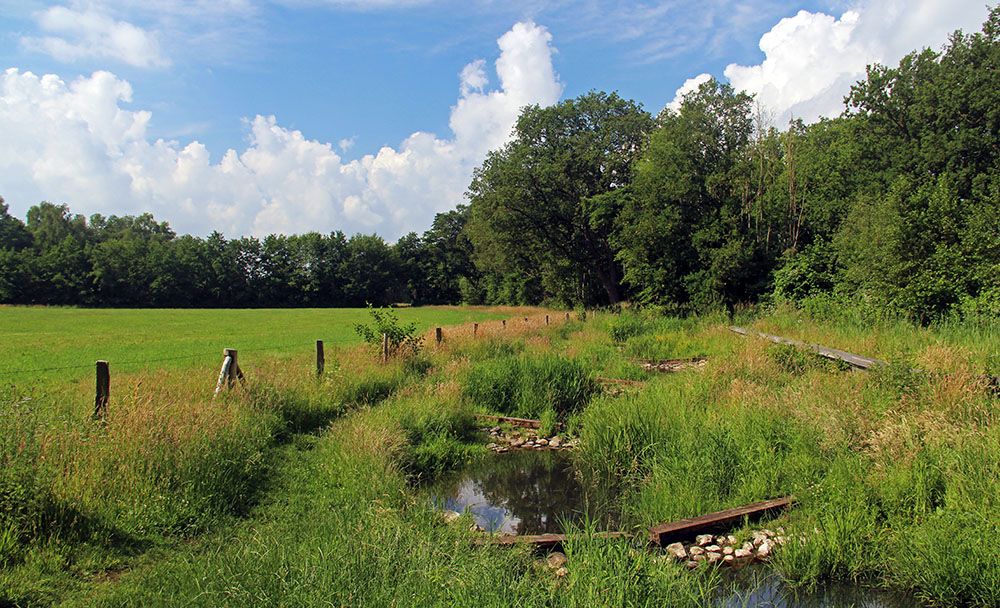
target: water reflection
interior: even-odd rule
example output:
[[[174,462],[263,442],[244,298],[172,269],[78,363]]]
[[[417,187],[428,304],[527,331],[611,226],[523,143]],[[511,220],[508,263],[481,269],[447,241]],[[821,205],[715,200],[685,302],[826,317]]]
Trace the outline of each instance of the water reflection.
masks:
[[[765,567],[754,566],[735,573],[728,573],[724,584],[719,587],[714,605],[721,608],[912,608],[919,605],[912,597],[841,582],[827,582],[814,591],[807,592],[787,587],[781,578]]]
[[[563,531],[564,522],[582,523],[585,518],[594,521],[599,529],[613,529],[616,520],[610,508],[609,492],[595,485],[581,483],[569,451],[519,450],[485,458],[454,474],[441,479],[430,488],[433,503],[439,508],[463,512],[468,510],[479,525],[487,531],[514,534],[537,534]]]

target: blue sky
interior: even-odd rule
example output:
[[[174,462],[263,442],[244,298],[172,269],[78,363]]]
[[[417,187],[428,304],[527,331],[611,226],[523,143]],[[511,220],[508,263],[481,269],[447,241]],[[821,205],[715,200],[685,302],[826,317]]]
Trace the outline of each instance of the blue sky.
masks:
[[[689,1],[628,3],[449,0],[195,0],[0,2],[0,133],[7,133],[7,153],[0,151],[0,193],[19,216],[40,199],[64,202],[80,213],[154,213],[184,232],[239,234],[315,230],[375,231],[389,238],[428,226],[434,214],[459,204],[469,174],[490,147],[501,144],[521,103],[551,103],[595,89],[615,90],[657,112],[672,99],[689,78],[709,74],[758,95],[779,126],[791,115],[812,119],[837,113],[840,99],[869,61],[894,62],[912,48],[943,45],[948,31],[978,29],[987,9],[977,0],[898,2]]]

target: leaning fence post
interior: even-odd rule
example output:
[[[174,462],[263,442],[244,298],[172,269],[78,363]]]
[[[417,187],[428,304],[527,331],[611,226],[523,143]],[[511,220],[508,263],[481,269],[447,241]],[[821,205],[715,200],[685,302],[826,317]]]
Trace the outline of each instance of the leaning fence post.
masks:
[[[95,406],[93,418],[97,420],[102,420],[106,419],[110,390],[110,379],[109,362],[99,359],[96,363],[96,379]]]
[[[549,324],[549,315],[545,315],[545,325],[548,326]]]
[[[506,329],[506,320],[502,320],[502,323],[503,329]]]
[[[318,378],[323,375],[325,367],[325,363],[324,344],[322,340],[316,340],[316,371]]]
[[[474,323],[473,326],[474,333],[474,337],[477,336],[478,332],[479,325],[478,323]]]
[[[229,378],[233,361],[231,357],[228,353],[228,348],[224,353],[224,357],[213,398],[221,392]]]
[[[389,354],[389,339],[387,333],[382,333],[382,348],[381,359],[383,364],[388,362]]]
[[[437,345],[440,346],[443,340],[443,335],[442,328],[438,326],[435,330],[435,336]]]

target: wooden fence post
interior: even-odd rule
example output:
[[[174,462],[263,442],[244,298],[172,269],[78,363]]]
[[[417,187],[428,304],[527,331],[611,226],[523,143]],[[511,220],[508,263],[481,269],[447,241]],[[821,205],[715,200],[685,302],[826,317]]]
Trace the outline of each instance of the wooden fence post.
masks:
[[[316,340],[316,372],[318,377],[322,377],[325,367],[325,361],[324,344],[322,340]]]
[[[109,362],[99,359],[96,363],[96,383],[95,406],[93,418],[97,420],[105,420],[106,418],[110,392],[110,379]]]
[[[506,329],[506,320],[502,320],[502,323],[503,329]]]
[[[226,382],[227,388],[233,388],[238,377],[242,379],[242,374],[239,368],[238,361],[238,351],[235,349],[226,348],[224,351],[224,355],[230,358],[230,364],[227,373]]]
[[[474,333],[474,337],[477,336],[478,332],[479,325],[478,323],[474,323],[473,326]]]
[[[565,314],[565,320],[568,321],[570,320],[570,314],[571,313],[567,312]]]
[[[388,362],[389,354],[389,341],[388,334],[383,333],[382,338],[382,351],[381,355],[382,363],[384,364]]]
[[[443,335],[442,328],[438,326],[435,330],[435,335],[437,346],[440,346],[443,340]]]
[[[548,326],[549,324],[549,315],[545,315],[545,325]]]

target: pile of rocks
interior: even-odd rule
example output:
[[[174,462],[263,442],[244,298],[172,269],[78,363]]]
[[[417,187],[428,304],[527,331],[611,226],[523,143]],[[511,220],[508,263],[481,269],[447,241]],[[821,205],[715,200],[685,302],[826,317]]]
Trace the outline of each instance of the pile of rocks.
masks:
[[[754,531],[749,539],[740,545],[734,535],[716,536],[708,534],[696,536],[694,543],[686,544],[678,542],[666,546],[666,558],[682,562],[690,569],[697,568],[700,562],[727,566],[738,569],[755,561],[765,561],[772,555],[777,546],[785,544],[787,540],[783,528],[777,528],[777,532],[766,529]]]
[[[577,439],[565,439],[558,434],[550,437],[539,436],[537,432],[528,430],[515,430],[511,432],[506,432],[499,426],[484,429],[493,441],[487,445],[487,448],[497,453],[503,453],[518,449],[531,450],[547,450],[570,449],[579,444]]]

